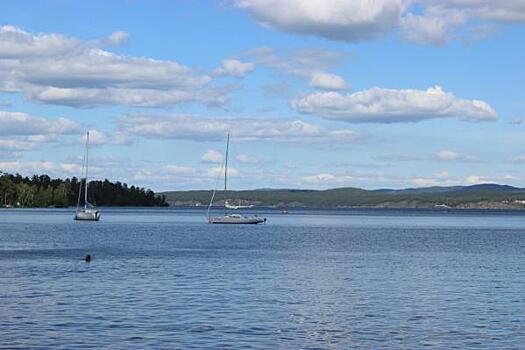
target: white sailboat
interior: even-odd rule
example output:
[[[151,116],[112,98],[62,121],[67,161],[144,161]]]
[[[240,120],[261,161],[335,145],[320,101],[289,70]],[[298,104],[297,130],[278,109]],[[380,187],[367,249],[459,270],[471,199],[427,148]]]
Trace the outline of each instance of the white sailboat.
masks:
[[[89,153],[89,130],[86,135],[86,143],[81,178],[81,182],[79,188],[79,192],[76,211],[74,219],[76,220],[91,221],[97,221],[100,219],[101,213],[97,208],[88,202],[88,169],[89,163],[88,159]],[[84,203],[82,207],[81,205],[82,181],[82,175],[86,175],[83,177],[84,183]],[[83,173],[85,168],[85,174]]]
[[[216,192],[216,190],[214,190],[209,204],[207,214],[209,224],[257,224],[266,222],[266,218],[261,218],[255,215],[251,216],[247,216],[239,214],[233,213],[228,213],[227,209],[232,209],[234,210],[244,208],[252,208],[252,205],[247,206],[237,205],[232,205],[225,198],[224,207],[224,215],[220,216],[211,216],[210,212]],[[227,190],[228,160],[229,146],[229,138],[230,136],[228,132],[227,138],[225,160],[224,183],[224,193],[226,197]]]

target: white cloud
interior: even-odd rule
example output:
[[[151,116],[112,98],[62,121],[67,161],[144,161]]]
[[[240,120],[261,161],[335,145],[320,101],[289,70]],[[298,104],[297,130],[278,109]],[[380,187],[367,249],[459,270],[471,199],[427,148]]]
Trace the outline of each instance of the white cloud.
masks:
[[[440,150],[436,155],[437,159],[442,161],[451,162],[462,162],[466,163],[467,162],[480,162],[480,161],[477,157],[461,154],[457,152],[450,150]]]
[[[0,150],[7,151],[18,151],[29,150],[35,148],[37,144],[28,140],[27,137],[16,137],[18,138],[0,139]]]
[[[222,67],[217,69],[213,70],[212,74],[216,76],[231,76],[237,78],[242,78],[255,69],[255,63],[244,63],[238,60],[234,59],[226,59],[222,61]]]
[[[442,45],[450,39],[449,26],[450,18],[431,17],[417,16],[418,15],[409,14],[400,21],[401,29],[406,39],[420,43],[427,43],[436,46]]]
[[[434,15],[446,15],[461,14],[467,18],[474,18],[478,19],[512,23],[519,22],[525,22],[525,3],[521,0],[501,0],[497,1],[489,0],[445,0],[436,2],[420,0],[416,2],[425,3],[425,12]]]
[[[474,175],[468,176],[464,181],[466,184],[471,185],[487,183],[505,183],[509,181],[515,181],[519,179],[519,178],[510,174],[504,174],[506,175],[496,177],[492,177],[490,178],[482,176]]]
[[[209,105],[220,105],[226,103],[233,86],[210,87],[210,76],[199,74],[195,71],[174,61],[156,60],[151,58],[120,56],[99,47],[106,45],[118,45],[127,39],[127,34],[123,32],[115,32],[109,38],[102,40],[84,41],[59,34],[33,34],[12,26],[2,26],[0,33],[0,91],[24,93],[28,98],[41,102],[79,107],[91,107],[101,105],[120,105],[146,107],[168,106],[186,102],[199,102]]]
[[[309,84],[311,87],[324,89],[329,90],[338,90],[347,88],[347,84],[343,78],[337,75],[328,73],[315,73],[312,78]]]
[[[117,121],[119,131],[131,136],[140,136],[154,138],[165,138],[216,141],[224,139],[226,134],[231,131],[232,137],[239,141],[272,140],[283,142],[330,142],[334,141],[341,142],[354,142],[360,135],[354,131],[346,129],[332,130],[318,125],[310,124],[300,120],[289,121],[273,118],[207,118],[188,115],[170,115],[162,116],[139,114],[121,116]]]
[[[317,175],[305,176],[303,179],[304,181],[308,183],[319,183],[324,182],[331,181],[335,179],[335,176],[329,173],[322,173]]]
[[[460,155],[456,152],[449,150],[442,150],[438,152],[437,155],[440,160],[444,160],[448,161],[457,160],[461,159]]]
[[[516,125],[521,125],[523,122],[523,117],[516,117],[512,119],[508,122],[511,124]]]
[[[219,152],[215,150],[211,149],[210,149],[201,157],[201,161],[209,163],[221,163],[223,160],[223,155]]]
[[[126,135],[120,132],[117,132],[110,134],[97,130],[89,130],[90,136],[90,145],[102,145],[106,144],[121,145],[128,144],[132,143],[132,139]],[[81,135],[78,139],[78,142],[85,143],[86,139],[85,135]]]
[[[342,52],[316,48],[296,48],[279,52],[269,47],[258,47],[245,52],[243,55],[255,60],[258,65],[274,69],[282,73],[303,78],[311,79],[317,73],[322,73],[340,65],[344,59],[351,54],[347,52]]]
[[[81,167],[79,164],[71,163],[57,163],[46,161],[30,161],[26,162],[18,161],[14,161],[10,162],[0,162],[0,170],[12,173],[18,173],[30,175],[31,174],[47,174],[53,177],[59,177],[79,175],[81,172]]]
[[[160,188],[164,190],[171,190],[184,188],[191,189],[201,188],[212,189],[213,187],[222,185],[221,179],[224,175],[224,167],[200,168],[196,168],[172,164],[161,167],[163,171],[153,170],[145,168],[141,168],[134,171],[131,180],[147,184],[152,187]],[[228,167],[228,177],[236,177],[240,174],[237,169]]]
[[[447,171],[441,171],[430,177],[416,177],[409,179],[409,183],[418,187],[444,186],[452,186],[461,185],[460,181],[451,177]]]
[[[311,0],[307,1],[297,0],[236,0],[235,4],[241,8],[247,9],[255,21],[263,25],[284,32],[314,35],[325,37],[331,39],[355,42],[378,37],[396,27],[403,7],[402,0],[379,0],[371,1],[359,0],[355,1],[337,0]]]
[[[35,149],[39,144],[58,141],[61,136],[76,134],[80,131],[80,125],[67,118],[50,119],[29,115],[25,113],[0,111],[0,150],[19,151]]]
[[[441,45],[450,40],[469,36],[468,32],[476,36],[477,29],[481,27],[485,29],[494,23],[525,23],[525,2],[521,0],[436,0],[312,0],[308,1],[296,0],[233,0],[236,6],[247,10],[255,21],[264,26],[284,32],[317,36],[335,40],[354,42],[378,38],[388,33],[400,30],[405,38],[412,41],[434,45]]]
[[[17,112],[0,111],[0,135],[35,135],[58,134],[71,134],[79,132],[79,125],[69,119],[64,118],[60,118],[53,120],[29,115],[25,113]]]
[[[486,35],[488,30],[493,28],[492,23],[510,23],[525,22],[525,3],[520,0],[502,0],[498,1],[486,0],[447,0],[439,1],[415,0],[411,2],[423,10],[416,14],[409,11],[401,18],[400,26],[404,36],[409,40],[434,45],[441,45],[448,41],[455,39],[470,40],[469,36],[476,40]]]
[[[235,157],[237,162],[242,163],[252,164],[259,163],[258,159],[255,158],[255,157],[244,154],[240,154]]]
[[[480,100],[473,100],[459,99],[449,92],[444,92],[441,87],[437,86],[424,90],[407,89],[403,90],[381,88],[377,87],[350,94],[341,94],[337,92],[321,92],[313,93],[291,100],[291,106],[299,112],[321,116],[327,119],[351,122],[373,122],[378,123],[413,122],[435,118],[455,118],[468,121],[488,121],[497,119],[497,114],[493,108],[485,102]]]
[[[477,184],[489,182],[490,181],[482,177],[475,175],[471,175],[466,178],[465,181],[468,184]]]
[[[164,167],[164,168],[167,172],[171,174],[182,175],[188,175],[196,173],[196,169],[190,167],[175,165],[176,164],[172,164]]]
[[[3,161],[12,160],[20,158],[20,154],[17,152],[12,151],[8,151],[2,150],[2,148],[0,145],[0,161]],[[1,168],[0,170],[1,172]]]
[[[440,150],[434,155],[417,156],[411,155],[388,155],[376,157],[373,158],[379,161],[398,162],[420,162],[418,161],[433,162],[439,161],[446,162],[460,162],[469,163],[484,162],[477,157],[463,154],[450,150]]]
[[[54,33],[32,35],[15,26],[9,25],[0,27],[0,41],[3,43],[0,46],[0,58],[4,59],[8,58],[13,59],[20,58],[37,57],[41,58],[58,55],[65,55],[76,50],[80,44],[79,39],[67,37],[63,35]]]
[[[324,185],[322,184],[331,185],[337,185],[346,184],[354,179],[353,177],[348,175],[337,175],[329,173],[321,173],[316,175],[306,176],[301,179],[306,183],[309,184]]]
[[[218,177],[223,176],[224,172],[224,167],[214,167],[207,170],[206,173],[209,178],[213,178],[215,179]],[[239,172],[236,168],[228,166],[228,177],[232,176],[234,177],[239,175]]]
[[[410,183],[416,186],[421,187],[426,187],[435,186],[439,185],[439,181],[437,179],[433,178],[423,178],[419,177],[417,178],[412,178],[410,181]]]
[[[117,32],[113,32],[108,38],[108,43],[112,45],[120,45],[125,42],[129,39],[129,35],[127,32],[121,31],[115,31]]]

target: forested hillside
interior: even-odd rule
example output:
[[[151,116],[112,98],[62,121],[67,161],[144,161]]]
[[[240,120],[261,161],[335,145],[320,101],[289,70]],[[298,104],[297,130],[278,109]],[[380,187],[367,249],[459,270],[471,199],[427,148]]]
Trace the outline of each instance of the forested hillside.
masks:
[[[431,208],[435,207],[448,208],[507,208],[518,209],[525,208],[525,190],[509,186],[493,184],[483,184],[471,186],[435,187],[395,190],[386,189],[378,190],[367,190],[356,188],[339,188],[319,191],[315,190],[274,189],[243,191],[229,191],[226,195],[222,192],[218,192],[215,198],[215,205],[221,205],[226,197],[230,203],[249,204],[262,207],[272,207],[337,208],[355,207],[396,208]],[[162,193],[170,205],[181,206],[208,205],[212,191],[171,191]]]
[[[18,173],[14,175],[0,172],[0,206],[25,207],[59,207],[76,206],[78,198],[81,181],[75,177],[64,179],[52,179],[47,175],[34,175],[30,177],[24,177]],[[107,180],[101,181],[90,181],[88,188],[89,201],[93,204],[100,206],[168,206],[163,195],[157,196],[152,190],[128,185],[120,182],[111,182]]]

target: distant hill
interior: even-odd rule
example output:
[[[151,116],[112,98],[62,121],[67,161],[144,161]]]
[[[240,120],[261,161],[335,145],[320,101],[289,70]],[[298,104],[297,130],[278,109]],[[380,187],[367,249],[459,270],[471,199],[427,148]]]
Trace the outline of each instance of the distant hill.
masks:
[[[367,190],[356,188],[338,188],[326,190],[292,189],[263,189],[244,191],[229,191],[225,197],[224,192],[217,192],[215,205],[219,205],[227,198],[230,202],[263,207],[290,208],[294,207],[307,208],[348,208],[352,207],[391,208],[431,208],[435,207],[444,208],[510,208],[514,209],[525,208],[525,189],[505,185],[493,184],[481,184],[470,186],[434,187],[399,189],[389,189]],[[211,191],[169,191],[158,194],[165,196],[168,203],[173,206],[207,206],[211,197]]]

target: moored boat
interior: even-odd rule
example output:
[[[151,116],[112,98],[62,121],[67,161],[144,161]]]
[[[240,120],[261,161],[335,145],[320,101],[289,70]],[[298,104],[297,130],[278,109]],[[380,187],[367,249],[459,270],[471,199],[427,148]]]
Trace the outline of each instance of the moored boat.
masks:
[[[101,216],[101,212],[94,206],[88,202],[88,169],[89,163],[88,159],[89,153],[89,130],[86,135],[86,143],[83,164],[81,177],[84,182],[84,204],[85,205],[81,206],[82,183],[82,179],[79,188],[79,192],[76,212],[73,220],[92,221],[98,221]]]
[[[227,209],[234,210],[245,208],[252,208],[253,205],[244,206],[240,205],[233,205],[229,203],[227,199],[224,200],[224,215],[218,216],[211,216],[210,211],[213,205],[213,201],[215,197],[216,190],[214,189],[208,208],[207,215],[208,219],[208,223],[213,224],[253,224],[266,223],[266,218],[262,218],[255,215],[248,216],[234,213],[228,213]],[[230,136],[228,132],[226,146],[225,162],[224,177],[224,194],[226,197],[227,191],[228,160],[229,146],[229,140]]]

